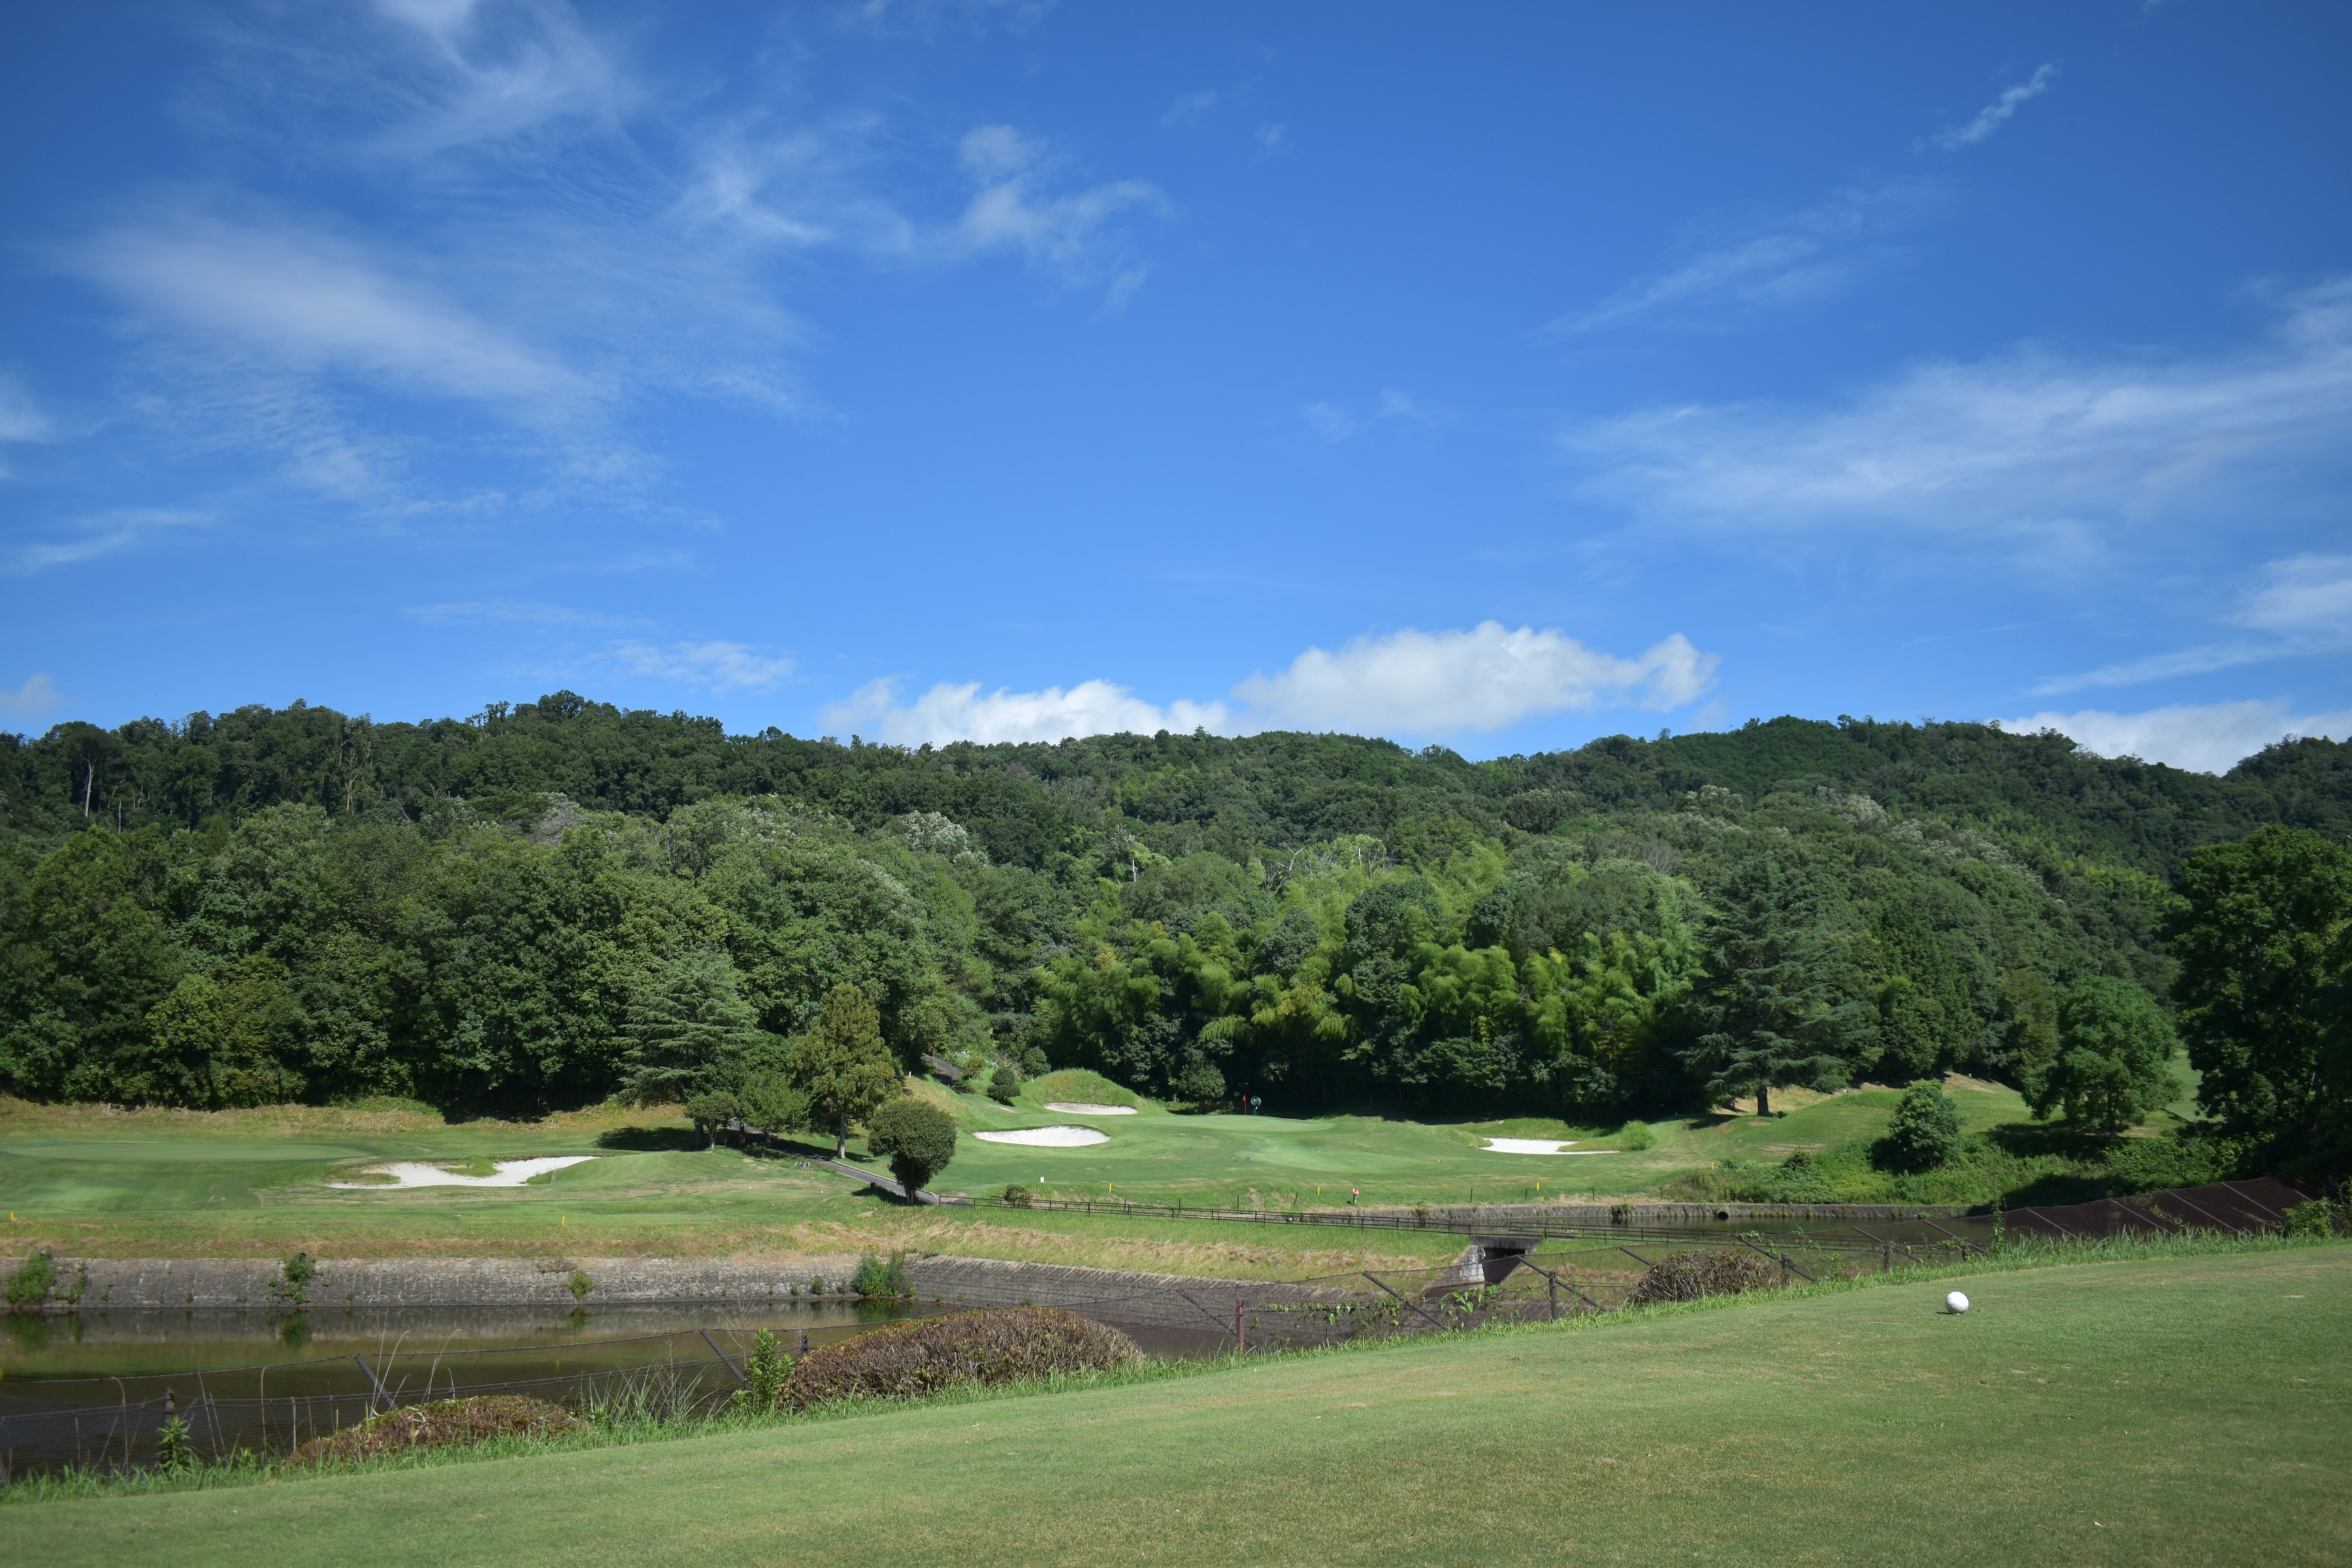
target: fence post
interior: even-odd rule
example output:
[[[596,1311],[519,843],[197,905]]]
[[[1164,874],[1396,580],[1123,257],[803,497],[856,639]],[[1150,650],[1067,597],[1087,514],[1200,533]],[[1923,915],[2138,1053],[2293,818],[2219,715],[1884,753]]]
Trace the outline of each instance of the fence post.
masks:
[[[1237,1354],[1246,1354],[1246,1322],[1244,1300],[1237,1296],[1235,1304],[1234,1331],[1237,1342]]]

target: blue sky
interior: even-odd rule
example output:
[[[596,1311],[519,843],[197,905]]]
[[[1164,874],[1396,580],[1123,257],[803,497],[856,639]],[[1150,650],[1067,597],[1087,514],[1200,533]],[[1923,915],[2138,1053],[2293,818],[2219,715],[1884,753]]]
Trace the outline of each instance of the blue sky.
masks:
[[[1107,729],[1345,729],[1486,755],[1790,713],[2056,723],[2089,745],[2215,769],[2284,732],[2352,734],[2352,12],[2329,5],[1139,5],[976,0],[636,6],[502,0],[49,7],[18,14],[0,68],[0,724],[21,730],[304,699],[386,719],[438,716],[552,689],[845,739],[1048,738]]]

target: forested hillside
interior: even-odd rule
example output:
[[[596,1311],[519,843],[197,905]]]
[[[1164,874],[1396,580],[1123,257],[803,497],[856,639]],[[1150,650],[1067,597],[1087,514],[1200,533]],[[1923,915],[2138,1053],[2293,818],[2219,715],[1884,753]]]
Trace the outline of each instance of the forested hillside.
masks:
[[[712,1041],[680,1091],[803,1029],[835,984],[866,991],[897,1054],[1096,1068],[1150,1092],[1209,1102],[1243,1090],[1290,1110],[1347,1105],[1606,1115],[1722,1094],[1753,1068],[1781,1083],[1902,1079],[1955,1068],[2021,1081],[2050,1060],[2062,999],[2093,976],[2124,978],[2163,996],[2169,970],[2154,931],[2185,855],[2268,823],[2352,828],[2348,749],[2320,740],[2272,748],[2223,779],[2079,755],[2065,740],[1970,726],[1780,720],[1735,731],[1487,762],[1340,736],[1111,736],[1054,744],[903,749],[725,732],[713,720],[620,710],[563,693],[461,721],[381,724],[306,706],[0,738],[0,1086],[22,1095],[217,1104],[399,1093],[455,1108],[524,1109],[601,1098],[682,1037]],[[1783,1042],[1761,1068],[1726,1058],[1731,1036]]]

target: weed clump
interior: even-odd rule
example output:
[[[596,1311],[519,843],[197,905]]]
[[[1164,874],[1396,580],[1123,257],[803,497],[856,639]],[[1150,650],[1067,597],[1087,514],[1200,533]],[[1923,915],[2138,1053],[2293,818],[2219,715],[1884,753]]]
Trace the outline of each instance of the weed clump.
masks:
[[[849,1289],[862,1298],[898,1298],[907,1296],[909,1290],[903,1254],[894,1254],[887,1261],[869,1254],[863,1257],[849,1283]]]
[[[1630,1305],[1648,1305],[1695,1300],[1710,1296],[1736,1294],[1777,1287],[1783,1282],[1779,1266],[1760,1255],[1735,1250],[1711,1252],[1686,1252],[1671,1255],[1650,1266],[1629,1294]]]
[[[1060,1309],[1033,1307],[959,1313],[883,1329],[814,1352],[797,1362],[783,1387],[783,1403],[795,1410],[841,1400],[914,1397],[963,1384],[995,1384],[1137,1364],[1144,1358],[1134,1342],[1118,1331]]]
[[[372,1416],[331,1436],[316,1436],[287,1457],[296,1465],[341,1465],[418,1448],[458,1448],[501,1436],[555,1436],[565,1432],[585,1432],[589,1423],[544,1399],[526,1399],[520,1394],[478,1394],[471,1399],[443,1399]]]
[[[300,1445],[289,1458],[295,1465],[352,1462],[424,1448],[468,1446],[501,1437],[541,1437],[586,1430],[588,1424],[559,1406],[545,1401],[519,1395],[488,1395],[434,1402],[398,1409],[371,1417],[362,1424]]]

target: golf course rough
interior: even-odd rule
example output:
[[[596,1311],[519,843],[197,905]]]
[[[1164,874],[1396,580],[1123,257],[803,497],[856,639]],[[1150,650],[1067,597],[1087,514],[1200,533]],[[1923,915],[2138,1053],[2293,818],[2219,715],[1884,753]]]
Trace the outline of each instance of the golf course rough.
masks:
[[[24,1505],[2,1514],[14,1555],[51,1566],[168,1560],[179,1568],[284,1561],[564,1568],[740,1563],[899,1564],[2340,1564],[2352,1560],[2352,1246],[2330,1243],[2259,1253],[2066,1266],[1971,1277],[1974,1311],[1944,1313],[1939,1282],[1737,1300],[1623,1317],[1249,1363],[1187,1377],[1065,1394],[930,1405],[686,1440],[198,1492]]]

